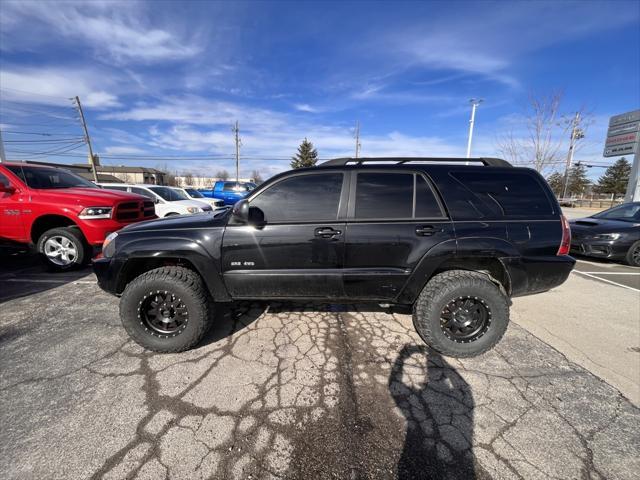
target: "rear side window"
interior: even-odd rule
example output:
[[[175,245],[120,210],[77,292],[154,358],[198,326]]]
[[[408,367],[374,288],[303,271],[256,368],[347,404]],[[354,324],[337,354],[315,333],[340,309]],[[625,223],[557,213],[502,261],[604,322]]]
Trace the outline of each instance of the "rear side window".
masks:
[[[357,174],[355,201],[355,218],[360,219],[400,219],[423,218],[440,218],[444,216],[439,204],[431,188],[425,179],[421,175],[410,173],[371,172],[361,172]]]
[[[267,223],[300,222],[335,221],[338,215],[343,177],[343,173],[326,173],[295,176],[281,181],[268,188],[251,200],[250,206],[259,208],[264,215],[264,219]]]
[[[525,173],[503,173],[455,172],[450,174],[461,183],[491,210],[498,214],[505,216],[522,216],[549,215],[553,214],[553,208],[544,189],[534,177]]]

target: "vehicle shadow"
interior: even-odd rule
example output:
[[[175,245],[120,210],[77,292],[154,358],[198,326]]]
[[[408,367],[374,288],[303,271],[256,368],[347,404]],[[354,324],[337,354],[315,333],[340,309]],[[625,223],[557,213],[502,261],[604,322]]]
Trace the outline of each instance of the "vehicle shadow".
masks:
[[[472,449],[474,400],[470,386],[441,356],[424,346],[405,344],[395,359],[388,381],[388,388],[397,406],[405,417],[407,425],[403,449],[397,465],[397,479],[415,479],[419,478],[440,479],[466,479],[485,478],[487,475],[477,475]]]
[[[36,253],[26,249],[3,248],[0,251],[0,304],[10,300],[18,299],[46,291],[81,279],[90,275],[92,271],[90,267],[86,267],[65,272],[50,272]]]

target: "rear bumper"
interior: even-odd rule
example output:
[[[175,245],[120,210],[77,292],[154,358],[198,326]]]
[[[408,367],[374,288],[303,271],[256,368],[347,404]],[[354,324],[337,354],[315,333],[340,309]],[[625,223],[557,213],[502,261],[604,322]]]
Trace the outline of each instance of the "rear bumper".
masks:
[[[502,259],[504,265],[509,275],[511,288],[510,294],[514,297],[528,295],[543,292],[558,286],[565,282],[573,268],[576,260],[569,256],[548,256],[546,257],[536,257],[506,258]]]

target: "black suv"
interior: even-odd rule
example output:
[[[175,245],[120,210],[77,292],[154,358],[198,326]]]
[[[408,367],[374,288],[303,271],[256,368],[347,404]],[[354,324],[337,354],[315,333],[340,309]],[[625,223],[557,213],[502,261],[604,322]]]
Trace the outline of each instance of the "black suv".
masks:
[[[233,206],[232,211],[176,217],[130,225],[106,239],[102,258],[93,263],[101,288],[120,297],[120,314],[125,328],[136,342],[156,352],[177,352],[191,348],[200,341],[209,327],[215,302],[254,299],[311,300],[321,302],[373,302],[413,306],[414,326],[427,344],[445,355],[463,357],[478,355],[493,347],[507,330],[510,297],[543,292],[564,282],[575,264],[569,253],[570,232],[556,199],[543,178],[533,170],[513,167],[501,159],[368,158],[331,160],[315,167],[290,171],[275,176]]]

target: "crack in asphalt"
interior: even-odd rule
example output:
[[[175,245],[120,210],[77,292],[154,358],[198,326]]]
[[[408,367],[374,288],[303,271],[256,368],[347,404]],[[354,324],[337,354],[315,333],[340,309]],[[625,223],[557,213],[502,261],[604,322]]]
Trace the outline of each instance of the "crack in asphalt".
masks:
[[[129,340],[118,323],[114,299],[100,293],[94,285],[73,285],[73,294],[60,296],[56,289],[9,301],[2,307],[12,320],[0,320],[0,328],[19,325],[21,335],[5,335],[0,352],[0,402],[11,407],[0,412],[0,469],[9,478],[233,478],[479,478],[632,478],[638,470],[640,413],[614,389],[514,324],[503,340],[493,351],[475,359],[446,359],[428,350],[414,333],[410,316],[363,305],[240,304],[217,307],[213,327],[200,347],[184,354],[160,355],[148,353]]]

